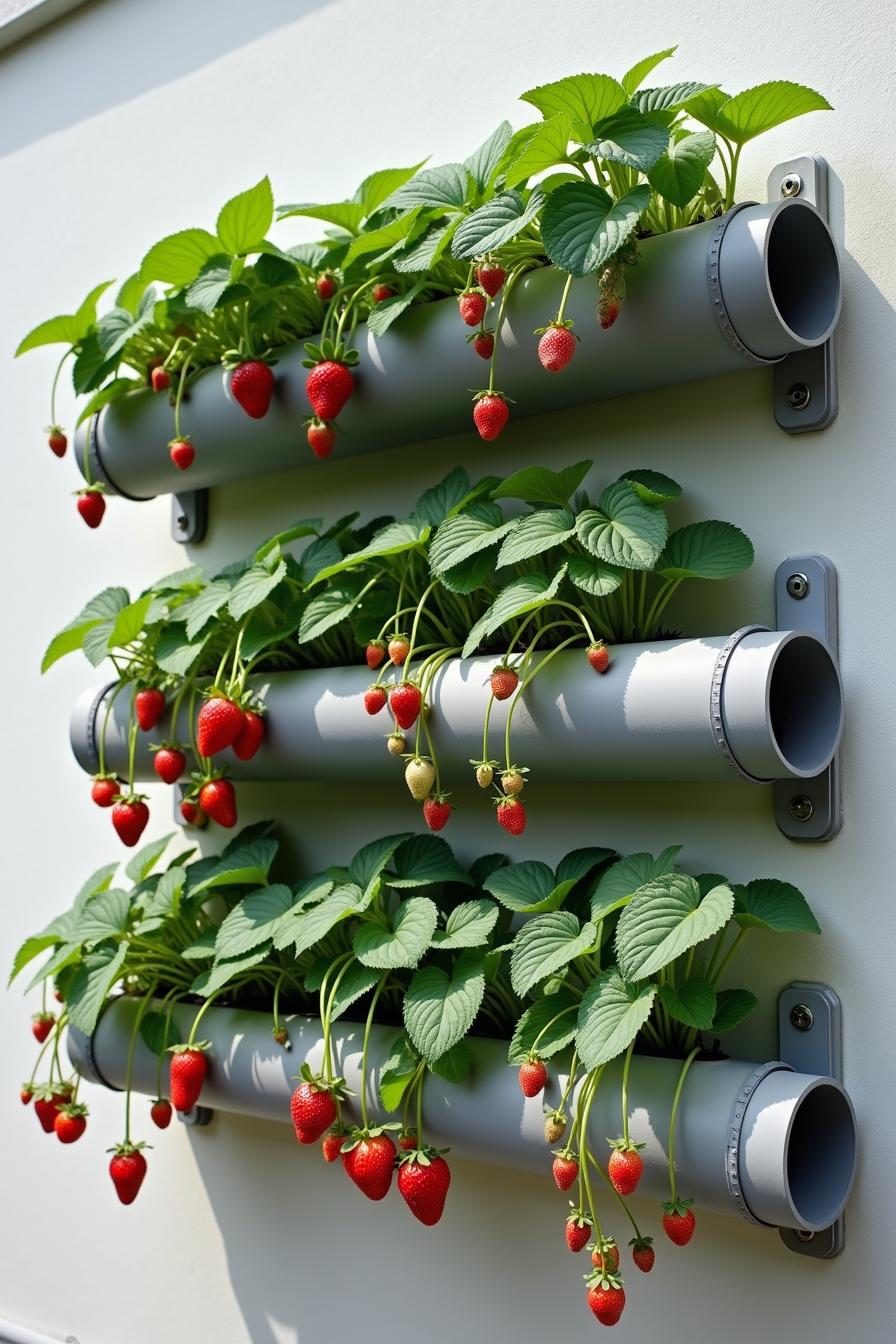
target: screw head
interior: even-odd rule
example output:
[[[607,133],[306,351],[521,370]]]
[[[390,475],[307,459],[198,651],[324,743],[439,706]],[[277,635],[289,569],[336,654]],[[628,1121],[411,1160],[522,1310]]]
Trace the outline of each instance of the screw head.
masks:
[[[809,580],[805,574],[797,572],[789,576],[786,582],[786,590],[788,595],[797,600],[802,600],[808,595],[810,587]]]
[[[808,1032],[814,1026],[814,1016],[810,1008],[804,1004],[795,1004],[790,1012],[790,1022],[795,1029],[801,1032]]]
[[[803,1229],[796,1229],[796,1236],[798,1240],[804,1243],[808,1243],[814,1240],[816,1233]]]
[[[780,187],[780,193],[783,198],[791,198],[799,195],[802,189],[803,184],[801,176],[796,173],[789,173],[782,179]]]
[[[814,813],[814,805],[811,799],[805,795],[798,795],[791,799],[789,810],[790,816],[795,820],[801,822],[806,822],[810,820]]]
[[[792,385],[788,390],[786,394],[786,398],[789,405],[792,409],[799,411],[806,409],[810,402],[811,398],[811,391],[809,387],[806,383],[800,382]]]
[[[188,523],[188,520],[185,514],[179,514],[176,519],[176,525],[179,531],[186,531]]]

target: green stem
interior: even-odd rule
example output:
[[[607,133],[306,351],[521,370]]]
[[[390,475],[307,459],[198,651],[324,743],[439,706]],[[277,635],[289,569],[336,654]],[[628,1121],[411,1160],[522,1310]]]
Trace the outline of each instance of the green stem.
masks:
[[[675,1203],[677,1193],[674,1153],[675,1133],[679,1105],[683,1087],[689,1069],[694,1059],[700,1052],[699,1047],[695,1047],[687,1057],[680,1072],[673,1099],[669,1128],[668,1147],[668,1163],[671,1201]]]
[[[541,672],[556,655],[575,642],[578,636],[573,636],[560,644],[543,658],[534,670],[527,675],[520,685],[515,693],[508,712],[505,729],[505,751],[507,770],[511,768],[510,738],[513,716],[521,697],[535,676]]]
[[[567,277],[563,291],[555,322],[559,325],[563,322],[566,305],[569,295],[573,278],[571,272]]]
[[[130,1037],[126,1070],[126,1080],[125,1131],[124,1142],[130,1144],[130,1118],[132,1087],[132,1078],[134,1057],[139,1028],[143,1017],[152,999],[156,987],[155,982],[139,1005]]]
[[[72,349],[70,348],[65,351],[56,368],[51,386],[50,402],[51,410],[50,423],[53,428],[57,425],[56,412],[56,396],[60,375],[65,362],[72,353]],[[90,438],[87,434],[86,438]]]
[[[630,1065],[636,1039],[632,1039],[626,1052],[623,1068],[621,1090],[622,1118],[623,1122],[622,1135],[625,1145],[629,1144],[628,1101],[628,1088]]]
[[[707,978],[710,984],[715,987],[743,940],[749,932],[749,928],[741,928],[719,964]],[[720,941],[716,949],[722,946]]]
[[[368,1129],[367,1084],[367,1062],[369,1043],[375,1008],[381,993],[389,978],[389,971],[379,981],[374,992],[366,1020],[362,1047],[360,1103],[361,1107],[362,1127],[365,1133]]]

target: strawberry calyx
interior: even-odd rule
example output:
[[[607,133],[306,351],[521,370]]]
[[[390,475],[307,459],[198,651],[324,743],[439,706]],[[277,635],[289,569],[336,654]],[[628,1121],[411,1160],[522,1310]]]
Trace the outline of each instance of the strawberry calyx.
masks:
[[[425,1167],[430,1166],[434,1158],[440,1157],[449,1152],[449,1148],[438,1149],[430,1146],[416,1147],[404,1150],[398,1161],[399,1166],[414,1164]]]
[[[693,1198],[685,1200],[677,1197],[663,1203],[662,1207],[664,1214],[675,1216],[686,1216],[693,1203]]]
[[[349,1131],[341,1150],[343,1154],[350,1152],[365,1140],[387,1135],[390,1131],[399,1132],[402,1127],[400,1123],[386,1123],[376,1126],[354,1127]]]
[[[484,337],[490,336],[494,336],[494,329],[480,325],[480,327],[468,334],[465,338],[466,343],[470,344]]]
[[[476,402],[489,397],[499,399],[511,405],[516,404],[515,400],[499,390],[486,388],[487,389],[468,389],[472,394],[473,401]]]
[[[533,329],[533,334],[542,335],[553,329],[560,329],[570,331],[574,335],[576,340],[581,340],[573,331],[574,325],[573,319],[564,319],[562,320],[554,320],[544,326]]]
[[[329,1093],[335,1102],[345,1101],[354,1094],[347,1087],[345,1078],[341,1076],[333,1079],[326,1079],[320,1074],[315,1074],[307,1062],[303,1062],[300,1068],[299,1073],[293,1076],[293,1081],[307,1083],[319,1092]]]
[[[579,1228],[593,1228],[593,1221],[589,1215],[580,1207],[570,1200],[569,1205],[571,1212],[567,1219],[567,1225],[572,1224]]]
[[[628,1243],[633,1249],[633,1251],[645,1251],[651,1249],[653,1245],[653,1238],[650,1236],[635,1236]]]
[[[597,1268],[590,1273],[582,1276],[589,1288],[595,1287],[620,1290],[624,1284],[619,1274],[601,1268]]]
[[[150,1149],[152,1146],[143,1141],[135,1143],[128,1141],[123,1141],[105,1150],[113,1153],[117,1156],[127,1156],[146,1149]]]
[[[68,1116],[72,1118],[89,1116],[89,1110],[86,1104],[74,1102],[69,1102],[59,1106],[57,1114]]]
[[[348,367],[357,365],[360,358],[359,350],[347,347],[341,342],[335,343],[327,338],[317,345],[307,341],[304,347],[308,357],[302,361],[303,367],[313,368],[321,363],[328,362],[340,363]]]
[[[212,1043],[209,1039],[201,1041],[188,1043],[181,1043],[168,1047],[168,1052],[174,1054],[181,1054],[195,1051],[204,1052],[211,1049]]]
[[[646,1147],[646,1142],[639,1143],[620,1137],[614,1140],[606,1139],[612,1151],[613,1150],[621,1153],[638,1152]]]
[[[106,488],[105,483],[101,482],[93,482],[88,485],[72,492],[73,497],[81,497],[104,493]]]
[[[131,806],[141,802],[145,802],[148,796],[137,792],[130,791],[130,792],[115,794],[114,802],[122,805]]]

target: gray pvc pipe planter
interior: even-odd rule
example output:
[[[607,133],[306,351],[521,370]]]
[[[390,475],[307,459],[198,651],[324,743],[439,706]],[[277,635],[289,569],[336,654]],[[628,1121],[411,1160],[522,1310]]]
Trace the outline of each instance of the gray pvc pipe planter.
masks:
[[[614,646],[610,671],[601,678],[592,671],[581,651],[557,655],[526,691],[512,722],[512,755],[537,777],[582,780],[721,780],[735,773],[755,781],[817,776],[830,762],[839,744],[842,722],[842,691],[837,667],[826,645],[809,633],[748,628],[731,636]],[[250,762],[240,763],[229,752],[220,758],[236,778],[271,781],[344,779],[347,769],[363,770],[365,778],[395,778],[396,767],[383,742],[392,722],[386,709],[376,716],[366,714],[362,698],[371,676],[364,666],[276,674],[254,681],[268,708],[266,743]],[[469,772],[469,760],[481,755],[483,718],[489,697],[489,676],[494,657],[449,661],[439,673],[430,692],[430,727],[441,767],[449,778]],[[83,695],[72,714],[71,741],[77,761],[89,774],[98,770],[98,741],[106,716],[108,689]],[[106,734],[106,764],[111,771],[126,772],[129,694],[120,694],[111,711]],[[491,751],[499,755],[509,701],[494,704],[490,735]],[[138,779],[154,779],[146,735],[141,733],[135,772]],[[185,718],[175,733],[165,720],[149,735],[154,742],[173,735],[188,740]]]
[[[533,330],[549,321],[557,309],[563,279],[552,267],[533,271],[516,287],[499,335],[498,386],[515,401],[514,417],[537,414],[624,394],[775,363],[792,353],[820,347],[833,333],[840,314],[841,282],[835,246],[823,217],[804,200],[786,200],[769,204],[740,206],[719,219],[644,241],[639,262],[627,278],[628,294],[620,319],[605,333],[595,322],[596,286],[593,277],[574,282],[566,310],[581,341],[575,360],[559,377],[539,369]],[[229,395],[229,374],[212,369],[196,380],[183,411],[183,427],[196,441],[196,463],[184,474],[172,465],[165,447],[174,432],[168,399],[140,392],[104,409],[78,431],[75,456],[80,466],[87,446],[92,476],[111,491],[134,499],[203,488],[289,469],[310,462],[301,422],[309,413],[299,346],[281,352],[274,401],[265,419],[251,422]],[[412,308],[383,338],[376,338],[361,324],[353,341],[361,353],[355,393],[339,418],[338,454],[343,457],[472,430],[470,388],[483,384],[485,366],[466,343],[454,300]]]
[[[754,1063],[731,1059],[693,1063],[684,1084],[676,1128],[676,1162],[680,1193],[707,1211],[740,1215],[755,1223],[813,1232],[828,1226],[841,1214],[850,1193],[856,1162],[856,1118],[848,1095],[835,1079],[797,1073],[781,1062]],[[430,1076],[424,1090],[424,1118],[430,1140],[449,1145],[460,1157],[545,1173],[550,1161],[544,1138],[544,1107],[557,1104],[565,1077],[555,1075],[544,1097],[524,1101],[514,1071],[506,1065],[506,1045],[494,1040],[470,1039],[475,1064],[467,1082],[455,1086]],[[291,1050],[286,1052],[272,1042],[270,1015],[213,1007],[203,1017],[202,1035],[211,1041],[209,1074],[201,1096],[202,1106],[288,1122],[292,1081],[304,1059],[319,1070],[323,1053],[321,1022],[299,1016],[288,1021]],[[644,1144],[645,1172],[638,1192],[659,1199],[668,1198],[667,1142],[671,1105],[681,1061],[633,1056],[629,1088],[630,1137]],[[70,1031],[69,1049],[73,1064],[85,1078],[120,1090],[125,1084],[128,1047],[137,1001],[121,998],[105,1011],[91,1039]],[[589,1135],[594,1152],[606,1154],[606,1139],[621,1130],[619,1061],[604,1074],[590,1117]],[[355,1093],[360,1089],[362,1025],[340,1022],[333,1041],[337,1067]],[[371,1033],[369,1101],[378,1114],[378,1074],[398,1029],[377,1025]],[[132,1080],[135,1091],[155,1096],[157,1059],[138,1040]],[[179,1005],[175,1015],[181,1030],[187,1029],[196,1009]]]

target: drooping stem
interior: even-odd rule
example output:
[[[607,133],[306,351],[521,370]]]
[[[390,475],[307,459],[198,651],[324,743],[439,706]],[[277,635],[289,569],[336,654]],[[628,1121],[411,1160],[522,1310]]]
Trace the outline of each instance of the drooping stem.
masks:
[[[635,1043],[634,1038],[627,1049],[623,1067],[621,1089],[622,1123],[622,1136],[625,1144],[628,1145],[629,1140],[628,1088],[630,1065]]]
[[[555,324],[559,325],[563,322],[565,310],[571,288],[573,277],[571,272],[567,277],[555,321]]]
[[[131,1033],[127,1058],[125,1092],[126,1090],[125,1117],[125,1144],[130,1144],[130,1120],[133,1065],[137,1039],[142,1019],[153,997],[156,987],[155,981],[139,1005]]]
[[[670,1194],[672,1203],[676,1200],[677,1192],[674,1152],[675,1135],[678,1111],[683,1087],[689,1069],[694,1059],[700,1052],[700,1047],[695,1047],[690,1053],[684,1063],[680,1072],[673,1098],[670,1120],[668,1142],[668,1165],[670,1184]]]
[[[65,352],[57,365],[51,385],[50,404],[50,424],[54,429],[57,425],[56,408],[56,397],[59,379],[65,362],[73,352],[71,347],[65,351]]]
[[[389,978],[389,971],[378,982],[373,994],[365,1025],[362,1050],[360,1104],[361,1108],[362,1126],[365,1132],[368,1130],[367,1081],[367,1063],[369,1043],[373,1021],[374,1012],[379,998]]]
[[[576,635],[560,643],[543,658],[532,672],[528,674],[517,689],[515,693],[508,712],[505,728],[505,753],[507,770],[511,768],[512,763],[510,747],[511,730],[513,717],[517,705],[521,697],[531,682],[550,662],[554,657],[575,642],[578,636]]]

